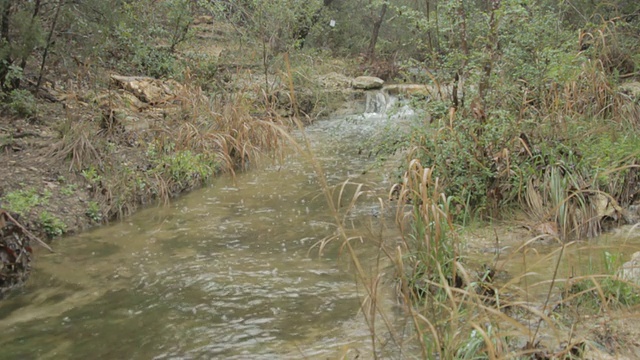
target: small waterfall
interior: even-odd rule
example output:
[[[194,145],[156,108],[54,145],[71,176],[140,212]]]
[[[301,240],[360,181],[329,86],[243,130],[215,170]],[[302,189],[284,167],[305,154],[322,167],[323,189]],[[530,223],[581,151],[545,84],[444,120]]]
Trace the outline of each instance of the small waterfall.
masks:
[[[388,101],[387,96],[384,92],[380,91],[373,92],[367,92],[365,111],[366,114],[381,114],[379,115],[385,114],[388,106]]]

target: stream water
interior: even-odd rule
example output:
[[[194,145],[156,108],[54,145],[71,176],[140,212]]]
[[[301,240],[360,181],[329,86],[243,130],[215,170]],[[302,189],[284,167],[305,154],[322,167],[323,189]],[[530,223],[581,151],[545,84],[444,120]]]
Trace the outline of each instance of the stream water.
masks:
[[[311,248],[313,244],[334,232],[334,226],[311,165],[302,156],[292,155],[280,163],[270,163],[244,173],[216,178],[211,185],[180,198],[169,206],[148,208],[123,221],[56,242],[54,254],[38,252],[32,276],[26,287],[0,303],[1,357],[16,359],[116,359],[214,358],[237,359],[262,358],[333,358],[355,349],[367,354],[368,331],[359,313],[358,289],[343,260],[339,259],[339,245],[329,245],[321,256]],[[320,121],[306,129],[330,184],[337,185],[348,179],[371,184],[385,192],[390,183],[380,174],[361,175],[372,160],[358,154],[357,144],[383,128],[390,119],[375,113]],[[375,216],[377,203],[373,198],[359,204],[354,221]]]

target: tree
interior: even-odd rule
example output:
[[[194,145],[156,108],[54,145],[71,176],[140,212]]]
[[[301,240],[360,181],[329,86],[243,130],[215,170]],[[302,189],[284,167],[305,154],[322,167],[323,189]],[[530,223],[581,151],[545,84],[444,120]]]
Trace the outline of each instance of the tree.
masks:
[[[388,7],[388,2],[384,0],[380,6],[380,12],[378,17],[374,20],[372,28],[372,33],[369,45],[367,51],[367,58],[372,62],[375,58],[375,47],[378,40],[380,29],[386,15]]]

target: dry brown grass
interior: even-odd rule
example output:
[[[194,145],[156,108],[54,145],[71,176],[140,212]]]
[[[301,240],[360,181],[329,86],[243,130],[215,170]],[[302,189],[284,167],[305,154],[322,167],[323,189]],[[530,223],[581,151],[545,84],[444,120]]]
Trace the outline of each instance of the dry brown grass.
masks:
[[[233,172],[239,168],[245,168],[251,163],[256,162],[263,153],[278,153],[282,144],[281,138],[283,133],[277,127],[287,127],[287,120],[278,117],[258,118],[251,113],[253,104],[247,101],[244,93],[236,94],[227,99],[210,99],[202,94],[200,88],[185,87],[182,97],[189,100],[183,103],[183,114],[192,121],[185,122],[179,121],[170,127],[163,129],[159,141],[161,146],[172,143],[177,151],[187,149],[210,156],[218,160],[222,172]]]
[[[68,119],[62,126],[60,130],[61,139],[54,144],[49,154],[58,161],[69,161],[69,171],[75,170],[80,171],[90,166],[101,167],[103,164],[103,159],[101,139],[95,133],[95,127],[89,122],[78,119]]]

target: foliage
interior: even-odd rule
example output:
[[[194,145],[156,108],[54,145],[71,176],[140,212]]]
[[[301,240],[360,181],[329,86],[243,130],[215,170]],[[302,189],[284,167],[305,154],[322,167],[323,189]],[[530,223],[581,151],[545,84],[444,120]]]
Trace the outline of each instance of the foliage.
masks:
[[[77,190],[77,185],[75,184],[68,184],[68,185],[60,189],[61,194],[68,196],[70,196],[74,194]]]
[[[156,162],[157,164],[156,171],[161,172],[167,172],[170,176],[172,180],[179,184],[187,184],[197,180],[203,181],[209,178],[214,172],[216,168],[216,163],[206,158],[205,154],[195,154],[189,150],[183,150],[167,154],[163,154]]]
[[[100,183],[100,182],[103,178],[103,177],[99,172],[97,168],[93,166],[90,166],[86,169],[82,170],[81,174],[90,184],[94,186]]]
[[[375,134],[371,137],[366,139],[359,144],[360,152],[364,155],[375,158],[376,165],[384,165],[385,162],[390,156],[395,154],[399,151],[407,148],[410,144],[410,140],[404,131],[400,129],[394,124],[387,124],[383,129]]]
[[[111,35],[108,47],[116,60],[126,60],[116,62],[116,66],[125,72],[130,72],[132,67],[140,74],[158,78],[165,77],[174,77],[180,73],[182,68],[174,53],[178,44],[185,40],[189,33],[189,26],[193,19],[190,11],[188,2],[184,0],[161,1],[159,8],[153,1],[139,1],[123,4],[121,10],[121,17],[117,22]],[[155,45],[161,40],[160,45]]]
[[[42,194],[34,189],[26,189],[24,190],[18,190],[7,193],[4,197],[5,202],[6,202],[4,206],[8,211],[16,213],[20,215],[27,215],[34,207],[46,204],[51,195],[50,191],[45,190]]]
[[[501,340],[496,328],[489,323],[485,332],[480,331],[477,329],[473,329],[470,333],[468,339],[460,346],[455,355],[455,360],[478,360],[491,359],[495,354],[488,349],[493,349],[500,348],[500,342]],[[492,342],[492,347],[487,346],[485,336],[487,336]]]
[[[60,219],[47,211],[42,211],[39,216],[39,221],[48,237],[51,238],[60,236],[64,234],[68,226]]]
[[[269,55],[285,52],[295,48],[301,48],[304,41],[301,32],[306,28],[314,26],[317,21],[316,17],[323,5],[320,0],[306,1],[297,0],[293,1],[244,0],[233,3],[199,1],[201,6],[212,13],[218,19],[222,21],[228,21],[239,27],[242,27],[248,40],[256,40],[268,48]]]
[[[37,110],[37,106],[36,101],[33,95],[28,90],[20,89],[12,89],[4,98],[5,103],[3,107],[11,114],[17,116],[25,118],[32,117],[36,114]]]
[[[85,211],[85,215],[91,219],[93,221],[97,223],[101,223],[103,219],[102,212],[98,203],[94,201],[89,201],[88,204],[87,210]]]
[[[619,77],[635,75],[630,54],[638,51],[637,33],[628,31],[639,27],[636,22],[596,22],[597,16],[582,24],[559,22],[558,15],[567,9],[542,2],[497,1],[488,5],[446,0],[428,14],[408,5],[399,5],[393,8],[399,17],[406,17],[427,34],[426,45],[431,55],[422,62],[407,58],[404,77],[420,76],[423,81],[433,82],[441,96],[421,105],[433,120],[430,126],[416,126],[410,136],[412,155],[434,171],[452,197],[457,209],[455,216],[474,214],[499,217],[499,208],[520,206],[540,222],[555,221],[564,238],[598,235],[601,216],[596,213],[596,195],[606,193],[619,204],[629,204],[634,190],[630,187],[638,177],[635,167],[638,157],[637,123],[640,106],[622,98],[617,90]],[[588,28],[576,39],[576,28]],[[427,62],[433,70],[423,70]],[[583,47],[576,47],[577,39]]]
[[[31,56],[34,49],[43,44],[44,33],[42,29],[42,22],[40,17],[36,16],[38,12],[39,2],[35,3],[29,1],[13,0],[7,0],[0,3],[0,9],[3,14],[2,25],[2,30],[0,34],[0,87],[2,91],[7,92],[17,89],[20,86],[21,76],[16,76],[17,73],[21,73],[28,58]]]

